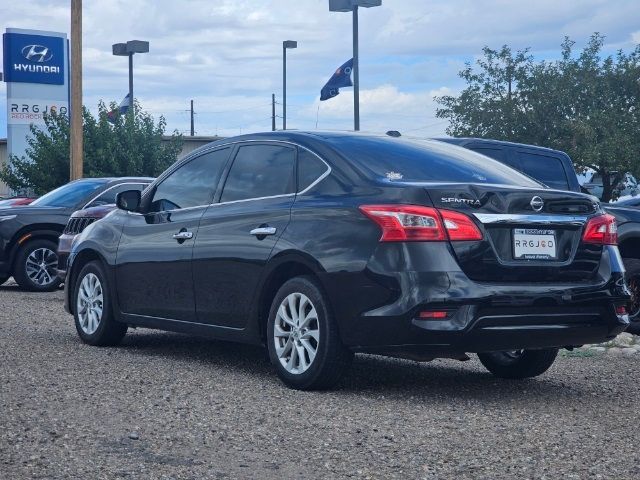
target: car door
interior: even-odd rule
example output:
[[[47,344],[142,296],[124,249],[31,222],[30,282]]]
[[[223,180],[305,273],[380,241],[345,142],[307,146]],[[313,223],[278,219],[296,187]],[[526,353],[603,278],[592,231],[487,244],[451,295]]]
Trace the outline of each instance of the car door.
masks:
[[[119,304],[123,313],[185,321],[195,321],[195,304],[193,288],[192,257],[193,246],[198,234],[198,226],[203,213],[211,202],[231,148],[224,148],[205,153],[181,164],[148,192],[143,200],[142,214],[132,213],[127,215],[118,249],[116,273]]]
[[[210,206],[202,217],[198,237],[195,242],[193,262],[198,322],[234,328],[244,328],[252,310],[257,286],[263,269],[277,240],[289,222],[295,187],[295,148],[289,145],[277,143],[245,143],[237,147],[218,202]]]

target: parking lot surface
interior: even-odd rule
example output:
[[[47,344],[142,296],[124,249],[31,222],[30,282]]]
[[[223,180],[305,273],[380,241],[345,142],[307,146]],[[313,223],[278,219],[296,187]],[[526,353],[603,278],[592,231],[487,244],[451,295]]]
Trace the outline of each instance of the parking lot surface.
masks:
[[[8,479],[35,478],[113,479],[312,478],[640,478],[638,402],[640,395],[640,356],[582,355],[560,357],[547,375],[523,382],[494,379],[476,360],[464,363],[444,359],[425,364],[370,356],[357,356],[352,370],[336,390],[328,392],[296,392],[283,387],[273,372],[262,349],[175,334],[145,330],[131,330],[119,348],[99,348],[83,345],[77,338],[71,317],[62,310],[62,291],[47,294],[25,293],[11,283],[0,288],[0,477]]]

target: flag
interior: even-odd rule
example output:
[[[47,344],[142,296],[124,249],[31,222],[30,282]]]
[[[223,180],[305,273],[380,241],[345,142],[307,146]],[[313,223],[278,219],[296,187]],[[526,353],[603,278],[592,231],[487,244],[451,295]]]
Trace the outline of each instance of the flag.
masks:
[[[322,89],[320,100],[322,101],[327,100],[336,96],[339,94],[339,88],[353,86],[351,79],[351,75],[353,68],[353,58],[352,58],[339,67]]]
[[[114,124],[118,115],[125,115],[129,108],[129,93],[124,98],[120,104],[116,109],[112,110],[107,113],[107,120]]]

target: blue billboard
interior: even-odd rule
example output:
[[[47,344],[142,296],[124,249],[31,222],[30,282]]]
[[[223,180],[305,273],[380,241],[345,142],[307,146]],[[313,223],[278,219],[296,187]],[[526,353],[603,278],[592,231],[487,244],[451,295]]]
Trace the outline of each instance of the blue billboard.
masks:
[[[17,33],[3,33],[4,74],[6,82],[35,83],[42,84],[63,85],[65,77],[65,57],[64,53],[65,43],[64,39],[59,37]]]

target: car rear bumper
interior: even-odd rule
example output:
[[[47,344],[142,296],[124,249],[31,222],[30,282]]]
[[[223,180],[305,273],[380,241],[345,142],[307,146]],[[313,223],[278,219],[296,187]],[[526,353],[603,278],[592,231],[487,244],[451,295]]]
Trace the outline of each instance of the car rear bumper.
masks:
[[[360,290],[371,292],[360,296],[350,295],[351,302],[341,301],[333,305],[344,343],[356,351],[425,358],[448,357],[460,358],[467,352],[477,352],[574,346],[610,340],[628,327],[628,316],[616,314],[616,307],[626,305],[630,297],[624,279],[624,269],[616,247],[605,247],[598,275],[589,280],[567,284],[531,283],[508,284],[482,283],[471,280],[448,259],[444,251],[427,263],[437,268],[395,272],[389,276],[369,270],[364,276],[340,279],[336,277],[323,282],[331,297],[340,298],[340,291],[354,291],[347,286],[361,283]],[[446,312],[446,318],[423,318],[421,312]],[[357,308],[366,304],[365,299],[376,308]],[[399,287],[393,293],[394,284]],[[441,267],[455,267],[445,270]]]

